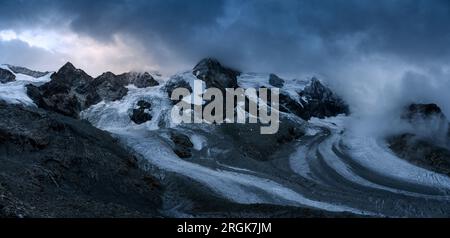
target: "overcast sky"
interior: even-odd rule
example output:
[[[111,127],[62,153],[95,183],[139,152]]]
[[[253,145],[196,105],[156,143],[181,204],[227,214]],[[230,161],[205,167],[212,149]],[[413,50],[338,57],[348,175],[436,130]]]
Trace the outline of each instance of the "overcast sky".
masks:
[[[328,79],[348,98],[367,95],[360,100],[380,100],[380,91],[395,90],[397,97],[420,97],[416,94],[399,95],[400,92],[409,91],[409,82],[414,82],[412,89],[430,87],[431,80],[448,87],[450,52],[450,0],[286,0],[228,0],[79,0],[75,1],[55,0],[0,0],[0,61],[45,70],[57,70],[65,61],[70,61],[94,76],[108,70],[118,73],[131,70],[158,70],[164,73],[171,73],[192,68],[200,59],[208,56],[215,57],[227,64],[245,71],[273,72],[291,76],[310,74],[316,74]],[[423,93],[417,90],[426,101],[435,91]],[[348,85],[352,85],[354,90],[348,91]]]

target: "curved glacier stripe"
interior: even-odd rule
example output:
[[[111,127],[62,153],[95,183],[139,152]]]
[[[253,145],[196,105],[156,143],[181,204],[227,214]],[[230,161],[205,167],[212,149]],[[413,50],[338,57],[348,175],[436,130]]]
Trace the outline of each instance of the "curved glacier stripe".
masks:
[[[307,159],[308,161],[308,148],[305,146],[300,146],[289,158],[289,165],[293,172],[303,177],[311,179],[311,171]]]
[[[368,168],[379,173],[390,177],[394,179],[402,180],[422,185],[448,190],[450,189],[450,178],[445,176],[419,167],[409,163],[395,156],[385,144],[377,139],[364,137],[354,136],[349,135],[349,136],[344,137],[344,144],[349,147],[348,151],[352,158],[353,158],[359,163]]]
[[[292,205],[312,207],[334,212],[350,212],[358,214],[370,214],[366,212],[348,207],[311,200],[290,189],[283,186],[271,180],[241,173],[221,170],[215,170],[192,163],[179,159],[173,154],[172,150],[165,145],[161,143],[156,139],[135,137],[129,134],[119,134],[125,144],[147,159],[153,164],[162,169],[184,175],[194,179],[207,186],[217,193],[225,197],[238,203],[247,204],[269,203],[270,204],[287,205],[286,202]]]
[[[360,185],[377,189],[379,189],[399,194],[403,194],[411,196],[416,196],[428,198],[433,198],[448,199],[448,197],[441,195],[429,195],[417,193],[390,187],[375,183],[364,178],[358,175],[333,151],[333,147],[337,145],[340,140],[340,136],[334,135],[329,138],[319,145],[319,150],[322,155],[325,162],[331,167],[340,175],[347,180]],[[358,160],[358,157],[349,158],[353,160]],[[377,159],[382,159],[381,157]]]

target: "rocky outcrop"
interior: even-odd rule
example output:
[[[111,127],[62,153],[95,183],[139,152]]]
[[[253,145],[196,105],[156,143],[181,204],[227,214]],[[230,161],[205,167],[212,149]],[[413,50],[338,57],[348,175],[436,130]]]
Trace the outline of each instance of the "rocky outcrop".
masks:
[[[310,112],[303,106],[307,103],[306,102],[300,99],[302,103],[302,104],[297,101],[289,96],[289,95],[282,93],[280,93],[279,98],[279,108],[281,112],[290,113],[296,115],[305,120],[309,120],[311,117]]]
[[[304,89],[300,94],[304,112],[302,118],[308,120],[312,117],[322,118],[335,116],[341,114],[349,114],[349,109],[347,104],[327,87],[323,85],[320,81],[315,78],[313,78],[310,83]]]
[[[148,73],[147,72],[143,73],[129,72],[131,73],[125,73],[118,76],[122,78],[126,84],[132,84],[136,86],[138,88],[144,88],[157,86],[160,84]]]
[[[157,211],[161,205],[161,190],[158,180],[137,167],[138,162],[136,158],[125,150],[106,132],[99,130],[84,122],[40,109],[25,108],[17,105],[7,105],[0,101],[0,217],[148,217],[159,216]]]
[[[420,118],[423,119],[429,119],[433,117],[437,117],[447,121],[447,119],[438,105],[434,104],[410,104],[402,114],[402,118],[406,119],[410,121],[413,121]]]
[[[435,104],[411,104],[406,107],[400,117],[411,124],[412,130],[402,134],[389,137],[388,140],[390,147],[398,156],[412,163],[443,174],[450,176],[450,137],[449,122],[439,106]]]
[[[414,164],[436,172],[450,176],[450,151],[448,147],[442,146],[436,145],[436,144],[412,134],[407,133],[389,138],[388,141],[391,150],[395,153],[400,157]]]
[[[170,138],[174,144],[174,146],[173,150],[176,155],[181,158],[188,158],[192,157],[192,153],[193,143],[191,142],[189,137],[185,135],[178,132],[172,131],[174,132],[171,132]]]
[[[208,89],[212,87],[220,89],[223,91],[227,88],[238,88],[237,80],[237,76],[241,74],[239,71],[223,66],[216,59],[208,58],[200,61],[193,69],[193,74],[199,79],[204,81]]]
[[[317,79],[313,78],[309,84],[299,93],[299,99],[295,99],[290,95],[280,90],[279,99],[279,111],[295,115],[307,121],[314,117],[320,118],[331,117],[341,114],[348,114],[349,110],[348,106],[342,99],[332,92],[329,88],[325,86]],[[271,95],[271,90],[268,88],[268,95]],[[269,96],[268,98],[269,102],[271,99]]]
[[[0,83],[6,83],[10,82],[15,81],[16,77],[15,75],[8,70],[0,68]]]
[[[102,100],[97,92],[93,82],[93,78],[80,69],[76,69],[71,63],[67,63],[59,70],[51,76],[51,81],[41,86],[27,85],[28,94],[38,107],[57,112],[70,117],[78,118],[79,112],[101,101]]]
[[[93,80],[92,85],[96,90],[99,97],[106,101],[113,101],[121,99],[128,94],[128,89],[126,88],[127,82],[123,80],[123,78],[114,74],[110,72],[106,72],[101,75]]]
[[[288,117],[280,116],[279,130],[274,134],[261,134],[260,131],[261,126],[267,126],[260,123],[252,124],[248,123],[244,124],[235,123],[231,124],[221,124],[219,127],[222,133],[227,136],[226,142],[232,143],[230,147],[239,152],[243,157],[258,161],[268,161],[274,159],[274,155],[278,152],[288,147],[290,143],[293,143],[304,135],[304,130],[301,125],[296,121],[292,120]]]
[[[188,90],[192,93],[193,90],[192,89],[189,83],[190,82],[185,81],[182,77],[176,76],[171,78],[170,78],[168,82],[167,81],[163,89],[167,94],[169,98],[171,98],[173,91],[178,88],[184,88]],[[175,104],[179,102],[181,100],[173,100],[172,103]]]
[[[277,75],[274,74],[270,74],[269,77],[269,84],[273,86],[278,88],[282,88],[284,85],[285,81],[277,76]]]
[[[27,68],[18,66],[8,65],[7,65],[9,69],[13,72],[17,74],[21,74],[33,77],[34,78],[39,78],[44,76],[50,73],[51,72],[43,72],[31,70]]]
[[[102,101],[115,101],[121,99],[128,94],[127,84],[133,84],[139,87],[144,87],[153,86],[158,84],[150,74],[128,73],[117,75],[107,72],[94,79],[83,71],[74,67],[71,63],[67,63],[59,70],[51,76],[51,81],[41,86],[27,85],[27,90],[28,94],[39,107],[57,112],[70,117],[78,118],[81,111]]]
[[[450,126],[448,120],[446,116],[438,105],[434,104],[411,104],[405,108],[401,116],[405,120],[414,128],[414,134],[424,137],[428,137],[428,139],[440,140],[444,142],[449,140],[450,135]]]
[[[133,109],[130,118],[134,123],[138,124],[142,124],[152,119],[152,115],[150,113],[151,105],[152,104],[148,102],[143,100],[141,100],[137,102],[136,108]]]

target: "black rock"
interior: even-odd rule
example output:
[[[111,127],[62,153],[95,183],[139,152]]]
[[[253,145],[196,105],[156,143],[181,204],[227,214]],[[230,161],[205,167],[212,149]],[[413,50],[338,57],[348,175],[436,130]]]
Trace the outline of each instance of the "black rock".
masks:
[[[336,116],[340,114],[349,114],[349,108],[347,104],[339,97],[335,94],[327,87],[323,85],[320,81],[315,78],[313,78],[308,86],[307,85],[301,93],[300,91],[300,97],[307,99],[302,101],[303,106],[307,113],[305,113],[307,120],[311,117],[315,117],[322,118]]]
[[[143,100],[141,100],[137,102],[137,108],[134,108],[131,115],[130,114],[130,119],[137,124],[142,124],[146,122],[151,120],[152,118],[151,114],[149,112],[151,108],[151,103],[148,102]]]
[[[121,75],[126,78],[129,83],[134,85],[138,88],[145,88],[150,87],[157,86],[160,84],[148,73],[146,72],[142,74],[138,73],[128,73]]]
[[[93,84],[94,88],[96,88],[96,91],[101,98],[106,101],[113,101],[122,99],[123,97],[127,95],[128,91],[128,89],[124,86],[126,85],[122,78],[110,72],[107,72],[94,79]]]
[[[169,80],[165,85],[163,90],[167,93],[168,97],[171,98],[173,91],[178,88],[183,88],[187,89],[191,94],[193,91],[189,83],[185,81],[182,77],[176,76],[169,79]],[[181,100],[174,100],[171,102],[175,104],[177,103]]]
[[[304,120],[308,120],[312,117],[316,117],[320,118],[336,116],[340,114],[348,114],[349,110],[348,105],[328,88],[323,85],[319,80],[313,78],[308,86],[305,87],[304,90],[299,93],[299,99],[296,100],[289,95],[281,91],[279,95],[279,111],[296,115]],[[268,101],[271,101],[270,95],[272,90],[268,89]]]
[[[307,103],[300,99],[300,103],[288,95],[282,92],[280,92],[279,97],[279,110],[280,112],[289,113],[297,116],[305,120],[309,120],[311,117],[309,111],[305,110],[304,106],[303,105]],[[270,105],[271,101],[271,90],[267,88],[268,96],[267,100]],[[257,90],[257,95],[259,98],[259,93]],[[267,87],[263,87],[261,88],[265,88]]]
[[[201,60],[193,69],[193,74],[199,79],[204,81],[208,89],[212,87],[220,89],[223,91],[227,88],[238,88],[237,80],[237,76],[241,74],[240,72],[230,68],[222,66],[217,60],[209,58]]]
[[[304,104],[306,104],[304,101],[301,101],[303,104],[301,104],[292,98],[288,95],[283,93],[280,93],[279,98],[279,108],[281,112],[290,113],[296,115],[305,120],[310,120],[311,116],[310,112],[304,108]]]
[[[10,105],[0,102],[0,217],[148,217],[159,216],[158,210],[161,206],[161,192],[158,180],[149,173],[139,169],[137,159],[118,144],[116,140],[106,132],[95,128],[87,123],[40,109],[26,108],[16,105]]]
[[[16,77],[15,75],[8,70],[7,70],[0,68],[0,83],[6,83],[10,82],[15,81]]]
[[[411,134],[401,134],[403,135],[394,136],[388,139],[390,149],[400,157],[418,166],[424,167],[433,171],[450,176],[450,150],[446,147],[437,145],[428,140],[421,138]]]
[[[411,104],[406,107],[401,115],[401,118],[412,124],[413,128],[415,129],[414,134],[417,134],[437,140],[443,140],[450,141],[450,125],[446,116],[438,105],[434,104]]]
[[[43,72],[31,70],[27,68],[18,66],[8,65],[7,65],[9,69],[13,72],[17,74],[22,74],[30,76],[35,78],[39,78],[44,76],[50,73],[51,72]]]
[[[102,101],[113,101],[121,99],[128,94],[128,90],[125,86],[129,84],[130,79],[128,74],[116,75],[110,72],[105,73],[94,79],[83,71],[74,67],[71,63],[67,63],[59,70],[51,76],[51,81],[41,86],[37,87],[30,85],[27,86],[28,94],[39,107],[57,112],[70,117],[78,118],[81,111]]]
[[[69,117],[78,118],[79,112],[83,109],[79,102],[75,95],[69,95],[61,91],[49,96],[48,90],[43,92],[40,88],[30,84],[26,86],[28,95],[35,103],[39,107],[48,110],[56,112]],[[55,84],[51,86],[56,86]]]
[[[285,81],[277,76],[278,75],[272,74],[270,74],[269,79],[269,84],[273,86],[278,88],[282,88],[284,85]]]
[[[450,151],[449,138],[450,134],[448,121],[446,117],[439,106],[435,104],[411,104],[404,109],[401,118],[412,124],[413,130],[399,135],[395,135],[388,138],[388,142],[391,148],[399,157],[419,166],[450,176]]]
[[[415,118],[419,117],[424,119],[432,117],[439,117],[445,119],[443,120],[447,120],[445,115],[442,112],[439,106],[435,104],[410,104],[403,114],[402,117],[406,119],[412,120]]]
[[[227,124],[229,123],[218,125],[222,133],[227,136],[227,142],[233,145],[229,148],[234,148],[242,155],[247,158],[250,158],[257,161],[268,161],[277,158],[276,153],[287,148],[291,148],[291,143],[295,143],[295,141],[304,135],[304,130],[298,122],[289,118],[291,117],[280,116],[279,130],[274,134],[261,134],[261,126],[268,126],[260,123],[253,124],[249,123],[243,124],[235,123]]]
[[[174,153],[181,158],[188,158],[192,157],[192,152],[193,144],[190,140],[189,137],[183,134],[176,132],[172,132],[171,135],[171,139],[174,143],[175,145],[173,149]]]
[[[93,84],[93,78],[80,69],[76,69],[71,63],[66,63],[63,67],[51,76],[51,81],[41,86],[37,87],[31,85],[27,85],[27,91],[29,95],[39,107],[60,113],[67,116],[78,118],[79,116],[79,112],[101,101],[102,100]]]

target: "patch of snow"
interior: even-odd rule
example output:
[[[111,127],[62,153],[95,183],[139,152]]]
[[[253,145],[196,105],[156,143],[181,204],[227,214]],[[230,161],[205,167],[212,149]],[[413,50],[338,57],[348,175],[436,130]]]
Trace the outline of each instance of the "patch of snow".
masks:
[[[364,137],[347,134],[344,139],[345,145],[349,147],[349,152],[353,158],[365,167],[396,180],[405,181],[426,186],[450,190],[450,179],[446,176],[424,169],[409,163],[406,161],[397,157],[393,153],[384,142],[373,138]]]
[[[156,138],[148,138],[136,137],[136,133],[120,131],[116,131],[125,144],[141,155],[155,165],[162,169],[184,175],[196,180],[207,186],[212,190],[233,201],[244,204],[254,204],[265,203],[286,205],[286,203],[299,206],[307,206],[335,212],[351,212],[359,214],[368,214],[366,212],[348,207],[311,200],[288,188],[271,180],[251,175],[235,172],[220,170],[215,170],[196,164],[179,159],[173,152],[168,145],[163,144]]]
[[[32,84],[38,86],[43,84],[51,80],[50,77],[52,73],[50,73],[42,77],[38,78],[34,78],[30,76],[21,74],[15,74],[10,70],[8,69],[6,65],[1,65],[0,67],[7,70],[11,72],[16,76],[16,80],[5,84],[0,84],[0,99],[12,104],[20,104],[30,106],[35,106],[33,100],[27,95],[27,91],[25,86],[28,84]]]
[[[193,144],[195,150],[199,151],[203,149],[207,144],[206,139],[202,136],[195,134],[194,134],[190,136],[190,139]]]

